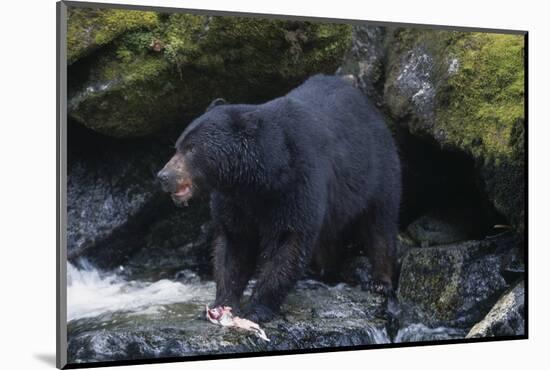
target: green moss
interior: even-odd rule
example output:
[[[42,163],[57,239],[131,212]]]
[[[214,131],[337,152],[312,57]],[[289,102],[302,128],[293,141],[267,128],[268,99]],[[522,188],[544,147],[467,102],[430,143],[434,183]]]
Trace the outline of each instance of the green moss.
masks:
[[[402,61],[407,52],[417,47],[432,57],[433,63],[430,79],[436,87],[435,122],[420,129],[430,128],[444,133],[445,144],[468,152],[476,158],[496,160],[513,155],[520,145],[514,145],[523,139],[513,135],[521,134],[524,121],[524,75],[523,36],[482,33],[469,33],[453,31],[439,31],[415,29],[397,29],[387,41],[389,45],[389,81],[395,81],[401,70]],[[387,103],[394,116],[404,116],[411,105],[408,97],[396,92],[391,91],[386,96]],[[449,65],[454,58],[458,63],[458,70],[454,73],[449,73]],[[416,131],[419,125],[412,125],[411,130]]]
[[[194,60],[199,56],[199,38],[204,28],[204,24],[207,18],[204,16],[200,16],[185,14],[172,14],[162,32],[162,38],[166,43],[164,54],[168,61],[180,68]]]
[[[133,55],[132,58],[121,58],[124,60],[113,60],[108,62],[102,69],[102,79],[108,81],[116,81],[119,83],[125,83],[129,84],[140,81],[146,81],[160,77],[165,72],[170,65],[163,59],[153,55],[146,55],[139,57]]]
[[[394,29],[385,42],[388,51],[386,80],[384,99],[389,112],[396,121],[405,121],[410,132],[414,134],[432,138],[445,148],[465,152],[474,159],[485,191],[494,205],[519,231],[523,230],[524,168],[524,81],[524,36],[516,35],[413,29]],[[423,101],[418,105],[412,100],[415,93],[414,78],[429,83],[436,95],[432,105]],[[412,82],[399,79],[406,68],[420,68],[412,78]],[[425,55],[429,57],[420,61]]]
[[[451,55],[455,55],[459,62],[459,71],[448,79],[448,85],[439,98],[437,117],[438,124],[445,129],[449,141],[463,149],[467,150],[476,157],[482,157],[486,160],[497,160],[513,157],[519,139],[516,135],[521,134],[524,121],[524,65],[523,49],[524,41],[522,36],[479,33],[464,34],[449,47]]]
[[[103,47],[95,52],[94,58],[78,67],[84,69],[78,75],[86,76],[84,81],[73,80],[69,94],[75,96],[70,111],[71,116],[86,126],[109,135],[122,137],[147,135],[164,127],[177,124],[201,113],[213,98],[223,97],[234,103],[259,103],[283,94],[313,73],[333,73],[341,62],[341,58],[351,42],[351,27],[346,25],[286,21],[238,17],[211,17],[183,14],[158,15],[155,25],[135,27],[119,28],[120,33]],[[90,86],[108,86],[108,89],[93,89],[88,93]],[[111,26],[100,34],[114,34]],[[155,41],[161,46],[156,49],[150,47]],[[102,27],[111,23],[101,20]]]
[[[231,70],[242,76],[249,76],[261,74],[291,78],[302,76],[310,71],[325,72],[333,72],[351,41],[351,27],[344,25],[315,23],[309,22],[292,22],[277,20],[235,17],[211,17],[207,24],[209,31],[200,41],[200,57],[195,62],[199,67],[208,68],[211,61],[219,74]]]
[[[145,27],[150,28],[156,26],[158,22],[157,14],[153,12],[148,12],[128,10],[123,10],[111,9],[105,11],[104,15],[102,18],[102,26],[95,35],[95,42],[100,45],[104,44],[110,41],[118,35],[129,30]]]
[[[68,63],[71,64],[78,59],[88,54],[101,46],[110,42],[118,36],[128,31],[143,28],[150,29],[158,25],[158,17],[156,13],[130,10],[74,8],[69,7],[68,16],[67,42],[68,44]]]
[[[460,64],[459,71],[448,79],[447,85],[438,97],[437,124],[444,129],[449,142],[472,155],[476,160],[480,169],[485,188],[497,210],[504,214],[520,233],[524,231],[524,107],[525,101],[524,80],[524,36],[471,33],[462,36],[449,48],[451,53],[456,56]]]

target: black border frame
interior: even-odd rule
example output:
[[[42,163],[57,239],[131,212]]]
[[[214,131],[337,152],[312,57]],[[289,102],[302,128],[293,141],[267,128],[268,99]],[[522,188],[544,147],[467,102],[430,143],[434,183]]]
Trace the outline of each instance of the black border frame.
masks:
[[[56,200],[57,204],[56,215],[56,304],[56,367],[60,369],[71,369],[196,361],[244,358],[300,354],[324,353],[373,349],[400,348],[455,344],[481,343],[529,339],[529,298],[528,219],[528,191],[529,185],[528,136],[529,86],[528,62],[529,32],[525,30],[498,29],[379,21],[300,16],[292,15],[256,13],[202,9],[193,9],[140,5],[69,1],[62,0],[56,3],[56,17],[57,21],[56,36],[57,55],[56,68],[56,120],[57,124],[56,157]],[[67,363],[66,279],[66,161],[67,139],[66,134],[67,126],[66,95],[67,69],[66,46],[67,7],[90,8],[109,8],[160,12],[161,13],[184,13],[202,15],[258,17],[273,19],[343,23],[356,25],[366,24],[375,26],[421,28],[490,33],[524,35],[524,147],[525,151],[524,158],[525,163],[524,178],[525,183],[524,200],[524,254],[525,272],[524,276],[525,292],[524,314],[525,322],[525,330],[524,335],[413,342],[317,348],[310,349],[214,354],[144,359],[107,361],[83,363]]]

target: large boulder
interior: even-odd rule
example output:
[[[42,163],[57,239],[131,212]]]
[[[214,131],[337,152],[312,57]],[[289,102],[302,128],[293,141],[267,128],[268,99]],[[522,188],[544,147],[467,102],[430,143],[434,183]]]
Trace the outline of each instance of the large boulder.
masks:
[[[174,276],[181,270],[190,270],[204,278],[212,276],[211,249],[211,237],[208,208],[207,202],[202,201],[193,203],[186,209],[176,208],[172,205],[161,215],[150,223],[140,240],[133,245],[132,252],[124,262],[124,274],[126,278],[145,280],[156,280]]]
[[[386,52],[385,46],[386,36],[388,30],[384,27],[360,26],[355,26],[352,31],[352,44],[350,48],[346,53],[342,66],[338,69],[337,73],[347,75],[349,74],[355,77],[354,81],[358,87],[374,100],[378,106],[382,105],[382,94],[385,78],[385,69],[384,60]]]
[[[162,192],[156,180],[156,174],[172,153],[172,149],[161,140],[122,141],[102,136],[73,123],[69,130],[68,174],[67,183],[67,244],[68,260],[78,265],[82,259],[102,268],[108,269],[128,264],[128,273],[149,274],[151,278],[183,268],[193,268],[198,271],[205,271],[204,265],[208,265],[208,254],[203,246],[205,242],[203,226],[208,220],[207,203],[200,199],[190,202],[190,207],[182,209],[175,207],[169,196]]]
[[[481,319],[508,286],[507,277],[507,266],[519,244],[518,239],[512,236],[503,236],[480,241],[469,241],[441,246],[411,249],[403,259],[397,294],[402,310],[403,322],[422,323],[431,328],[442,326],[468,328]]]
[[[115,137],[136,137],[150,134],[198,114],[215,98],[222,97],[231,102],[246,103],[258,103],[283,94],[314,73],[333,73],[341,62],[344,53],[351,41],[351,27],[347,25],[222,16],[202,16],[178,13],[166,14],[120,10],[104,10],[78,9],[69,14],[68,26],[70,38],[68,51],[71,63],[68,74],[68,105],[70,117],[93,130]]]
[[[521,232],[524,226],[524,120],[524,36],[515,35],[406,28],[384,28],[365,26],[358,26],[354,28],[353,47],[338,73],[354,74],[360,88],[379,103],[396,124],[395,131],[404,130],[413,135],[434,142],[442,149],[462,152],[474,160],[478,181],[494,206],[514,226]]]
[[[135,223],[134,229],[145,226],[161,201],[161,194],[155,181],[154,173],[160,164],[152,153],[148,153],[146,148],[136,152],[116,150],[113,146],[104,146],[100,151],[96,150],[88,156],[84,157],[76,155],[70,156],[68,165],[67,198],[68,228],[68,253],[69,259],[87,254],[87,251],[113,235],[117,230],[121,230],[129,224]]]
[[[524,281],[520,281],[509,291],[504,294],[482,320],[472,327],[466,337],[470,338],[525,335],[525,321],[524,317],[525,295]]]
[[[110,312],[96,317],[71,320],[68,327],[68,355],[70,363],[139,359],[160,357],[204,355],[326,348],[383,343],[390,342],[385,326],[386,322],[383,311],[383,298],[343,284],[332,287],[311,280],[299,282],[295,290],[288,298],[282,308],[282,317],[262,326],[271,342],[266,342],[250,333],[236,329],[217,326],[207,322],[204,316],[205,305],[214,299],[215,284],[211,282],[199,283],[191,297],[187,302],[163,304],[132,312]]]
[[[100,47],[108,43],[125,32],[140,29],[152,29],[158,25],[159,18],[157,13],[151,12],[133,10],[68,7],[67,48],[67,62],[70,65],[77,60],[88,55]]]

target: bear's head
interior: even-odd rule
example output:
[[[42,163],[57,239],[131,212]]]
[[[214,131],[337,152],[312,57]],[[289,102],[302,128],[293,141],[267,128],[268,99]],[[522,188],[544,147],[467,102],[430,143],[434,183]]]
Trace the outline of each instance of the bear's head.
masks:
[[[212,188],[222,190],[251,185],[261,176],[261,156],[255,144],[258,128],[261,122],[257,113],[251,107],[225,104],[222,99],[216,99],[208,108],[206,112],[191,123],[178,138],[175,146],[176,152],[157,176],[164,191],[169,192],[177,205],[186,204],[189,199]]]

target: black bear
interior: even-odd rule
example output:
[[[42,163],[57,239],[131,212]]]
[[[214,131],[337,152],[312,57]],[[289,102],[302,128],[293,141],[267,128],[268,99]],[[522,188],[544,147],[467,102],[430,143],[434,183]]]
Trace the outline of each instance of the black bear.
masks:
[[[175,155],[158,174],[163,189],[171,194],[175,203],[184,203],[200,192],[209,192],[214,234],[213,252],[214,270],[217,291],[214,306],[225,305],[232,307],[250,320],[262,322],[270,320],[279,308],[286,295],[308,266],[319,255],[337,255],[342,241],[351,234],[363,246],[372,263],[375,287],[391,291],[394,280],[395,249],[401,191],[401,177],[400,164],[393,138],[381,115],[360,91],[339,77],[316,75],[284,96],[259,105],[226,104],[220,99],[215,100],[204,114],[196,119],[186,128],[177,141]],[[240,298],[253,273],[257,273],[257,281],[247,306],[239,311]]]

